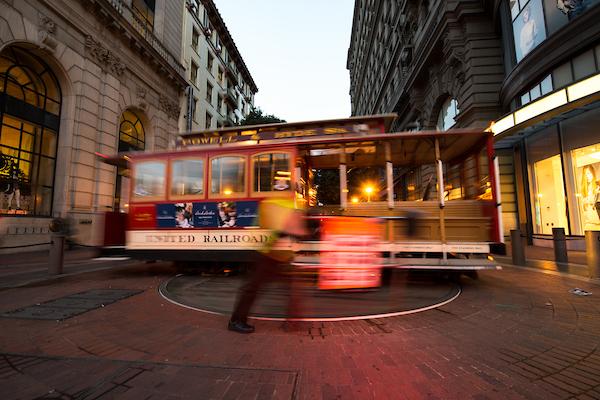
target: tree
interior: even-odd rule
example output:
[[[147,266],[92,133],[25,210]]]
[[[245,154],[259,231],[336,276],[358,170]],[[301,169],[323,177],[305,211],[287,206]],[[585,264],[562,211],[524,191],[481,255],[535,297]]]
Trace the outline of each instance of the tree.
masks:
[[[250,112],[245,118],[240,121],[239,125],[257,125],[273,123],[285,123],[286,121],[275,116],[271,114],[264,114],[260,108],[253,108]]]

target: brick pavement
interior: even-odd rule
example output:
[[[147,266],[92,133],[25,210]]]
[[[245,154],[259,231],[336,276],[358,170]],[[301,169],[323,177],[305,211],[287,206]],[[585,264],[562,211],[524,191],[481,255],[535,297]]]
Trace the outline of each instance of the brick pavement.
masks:
[[[32,398],[33,381],[37,381],[42,391],[50,390],[66,379],[80,390],[90,390],[106,379],[94,383],[84,369],[102,368],[113,387],[118,384],[117,368],[135,369],[134,365],[150,365],[158,371],[103,397],[130,398],[142,393],[152,398],[197,398],[396,399],[600,399],[600,287],[592,283],[515,268],[480,273],[480,279],[476,281],[465,278],[461,281],[463,292],[458,299],[440,308],[421,313],[378,320],[303,323],[289,329],[277,322],[256,321],[257,333],[242,336],[225,330],[227,317],[202,313],[172,305],[157,294],[158,285],[177,272],[167,263],[145,264],[140,263],[112,270],[97,271],[19,288],[0,290],[0,313],[90,289],[117,288],[144,291],[137,295],[60,322],[2,318],[0,322],[0,352],[6,358],[16,357],[34,364],[41,359],[67,364],[65,374],[46,381],[25,369],[14,385],[2,394],[2,398]],[[238,368],[264,373],[263,386],[231,372],[227,382],[222,375],[200,372]],[[278,384],[285,385],[283,376],[296,376],[295,392],[288,387],[277,390]],[[582,298],[567,292],[576,286],[594,293]],[[2,373],[7,367],[0,363],[0,388],[8,382]],[[173,368],[178,369],[178,381],[164,376]],[[70,391],[61,398],[76,398],[77,391]],[[199,397],[193,387],[201,388],[207,395]],[[91,398],[102,398],[102,393],[93,390]],[[37,369],[52,371],[51,364]],[[282,375],[268,373],[279,370]]]

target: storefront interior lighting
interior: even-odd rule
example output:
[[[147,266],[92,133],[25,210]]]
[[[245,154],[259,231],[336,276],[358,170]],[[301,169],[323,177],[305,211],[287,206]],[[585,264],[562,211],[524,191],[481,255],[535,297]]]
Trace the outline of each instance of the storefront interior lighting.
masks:
[[[579,82],[569,86],[567,89],[569,102],[574,101],[600,91],[600,74],[596,75]]]
[[[568,103],[566,89],[561,89],[561,90],[546,96],[521,108],[514,113],[515,119],[515,123],[519,124]]]

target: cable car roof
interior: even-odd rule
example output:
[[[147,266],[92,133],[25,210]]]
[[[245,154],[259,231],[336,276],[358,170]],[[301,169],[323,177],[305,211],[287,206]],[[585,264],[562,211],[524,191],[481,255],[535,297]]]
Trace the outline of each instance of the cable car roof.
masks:
[[[225,143],[221,142],[187,146],[184,148],[167,150],[159,152],[139,152],[123,153],[113,156],[99,155],[107,163],[125,167],[131,158],[156,158],[156,156],[180,156],[185,152],[193,153],[208,151],[212,153],[220,151],[224,152],[284,147],[295,147],[311,158],[311,164],[316,168],[332,168],[339,164],[339,157],[333,155],[342,153],[342,147],[349,156],[347,165],[358,166],[380,165],[386,161],[384,147],[376,145],[388,142],[391,148],[391,160],[395,166],[415,166],[433,163],[435,159],[435,140],[439,142],[440,154],[442,162],[455,163],[481,150],[493,133],[470,129],[455,129],[447,131],[420,131],[377,133],[373,134],[363,133],[346,133],[259,140],[250,139],[239,142]]]

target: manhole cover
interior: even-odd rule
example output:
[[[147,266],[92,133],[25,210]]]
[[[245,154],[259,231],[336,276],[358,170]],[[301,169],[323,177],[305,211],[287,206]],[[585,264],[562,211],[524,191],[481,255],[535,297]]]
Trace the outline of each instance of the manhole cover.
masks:
[[[119,300],[138,294],[142,290],[112,289],[96,289],[78,293],[56,299],[3,313],[1,316],[7,318],[37,319],[48,320],[63,320],[86,312],[97,308],[111,304]]]

